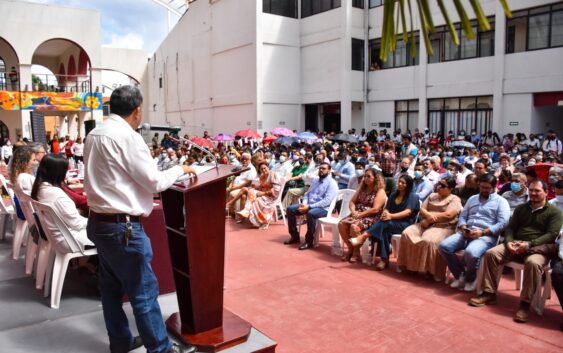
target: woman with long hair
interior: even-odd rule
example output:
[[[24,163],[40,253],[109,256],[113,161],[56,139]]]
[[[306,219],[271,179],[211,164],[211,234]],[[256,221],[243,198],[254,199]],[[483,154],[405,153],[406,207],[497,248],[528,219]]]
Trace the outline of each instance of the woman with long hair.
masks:
[[[429,196],[423,204],[420,210],[419,222],[408,227],[402,232],[397,263],[399,271],[404,269],[428,275],[438,281],[445,280],[446,264],[439,252],[439,245],[442,240],[454,233],[458,218],[462,206],[460,198],[452,194],[456,186],[456,180],[452,177],[446,177],[437,183],[437,191]]]
[[[392,235],[402,233],[404,229],[413,223],[420,208],[419,199],[414,190],[414,180],[409,176],[404,174],[400,176],[397,186],[397,190],[390,195],[379,221],[377,222],[364,233],[351,241],[352,245],[358,246],[370,236],[378,243],[378,250],[381,260],[376,266],[376,270],[383,270],[388,267],[389,261],[389,256],[391,252],[390,245]]]
[[[32,174],[34,155],[29,147],[24,145],[24,146],[15,147],[11,161],[11,166],[9,175],[10,183],[16,192],[22,192],[29,195],[35,178]],[[18,199],[16,195],[13,195],[13,201],[17,216],[16,229],[14,233],[14,237],[12,247],[12,255],[14,260],[18,260],[22,242],[24,244],[24,236],[27,225],[26,219]]]
[[[68,162],[66,158],[60,154],[48,154],[41,161],[38,169],[37,174],[31,193],[32,200],[33,199],[50,206],[66,225],[82,248],[95,245],[87,238],[86,229],[88,219],[80,215],[73,201],[62,189],[61,185],[64,181],[68,167]],[[60,233],[56,224],[52,224],[46,219],[41,219],[41,225],[48,228],[54,235]]]
[[[349,207],[350,209],[350,215],[340,221],[338,225],[339,233],[343,241],[348,246],[348,252],[342,255],[342,261],[358,262],[360,258],[359,247],[354,247],[350,241],[350,238],[355,238],[378,221],[386,201],[385,184],[382,174],[371,168],[366,170],[362,181],[356,192],[350,201]]]
[[[270,171],[267,162],[263,161],[258,164],[259,177],[253,181],[250,187],[246,188],[242,188],[240,192],[229,202],[233,204],[239,199],[245,196],[246,200],[244,208],[237,213],[242,217],[247,219],[256,227],[263,229],[267,228],[271,220],[275,205],[275,202],[281,190],[281,184],[279,176],[274,171]]]

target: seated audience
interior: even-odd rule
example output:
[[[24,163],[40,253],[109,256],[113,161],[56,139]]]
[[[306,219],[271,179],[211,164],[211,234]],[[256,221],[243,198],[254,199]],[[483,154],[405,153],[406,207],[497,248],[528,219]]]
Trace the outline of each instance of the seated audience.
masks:
[[[287,245],[300,242],[300,237],[297,227],[297,216],[306,215],[307,221],[307,230],[305,238],[305,242],[300,245],[299,250],[313,249],[313,245],[317,219],[323,217],[327,216],[328,209],[333,199],[337,196],[338,186],[336,182],[331,175],[331,168],[330,164],[324,162],[320,164],[318,177],[314,179],[309,190],[305,193],[302,204],[294,204],[288,207],[287,213],[288,230],[291,238],[283,243]]]
[[[391,238],[393,234],[401,233],[407,227],[413,223],[420,207],[418,196],[414,192],[414,183],[412,178],[406,174],[399,177],[396,192],[392,193],[387,201],[386,206],[379,220],[365,232],[356,238],[351,239],[352,245],[357,246],[361,245],[370,236],[378,243],[377,247],[381,260],[376,266],[376,270],[383,270],[388,267],[389,261],[389,256],[391,252],[390,246]]]
[[[484,276],[482,285],[483,295],[470,299],[469,304],[473,306],[481,306],[495,303],[499,277],[499,267],[510,261],[524,262],[524,270],[523,285],[520,296],[520,306],[514,317],[515,321],[523,323],[528,321],[530,305],[538,285],[541,285],[544,267],[549,262],[549,247],[554,248],[557,254],[557,248],[555,240],[561,229],[563,222],[563,215],[560,209],[547,202],[547,184],[540,180],[536,180],[529,184],[529,201],[524,204],[517,206],[504,233],[504,243],[496,246],[486,252],[484,259]]]
[[[349,205],[350,211],[350,215],[340,221],[338,225],[339,233],[348,248],[348,252],[342,256],[342,260],[354,263],[360,261],[360,256],[359,247],[355,247],[351,244],[349,239],[356,237],[378,221],[386,201],[385,186],[383,176],[373,169],[366,169],[363,179],[358,189],[352,198]]]
[[[33,199],[52,207],[55,212],[61,219],[72,233],[80,247],[84,250],[88,246],[95,245],[87,238],[86,229],[88,219],[80,215],[74,203],[62,189],[61,185],[64,181],[68,167],[68,161],[61,154],[49,154],[43,158],[39,166],[36,178],[31,193]],[[60,234],[58,226],[45,219],[41,219],[41,225],[48,228],[53,234]]]
[[[349,180],[347,187],[347,189],[357,190],[364,177],[366,165],[362,162],[357,161],[354,165],[355,167],[355,175],[352,176]]]
[[[227,210],[238,210],[242,209],[245,200],[241,197],[238,205],[235,203],[230,203],[230,200],[234,199],[237,196],[241,189],[250,186],[253,180],[258,176],[254,167],[251,163],[251,156],[247,153],[243,153],[241,157],[242,159],[242,169],[250,168],[243,172],[232,180],[227,188]]]
[[[416,163],[414,170],[414,184],[415,192],[419,198],[420,201],[424,202],[429,195],[433,192],[434,186],[424,175],[424,165],[421,163]]]
[[[467,202],[470,197],[479,193],[479,189],[477,180],[478,180],[477,174],[470,174],[466,176],[464,186],[456,187],[453,194],[459,197],[463,207]]]
[[[456,184],[454,177],[448,177],[437,183],[437,192],[430,195],[423,204],[420,210],[419,222],[408,227],[404,230],[401,237],[397,264],[400,270],[404,269],[430,275],[437,281],[441,281],[445,279],[446,265],[438,250],[440,242],[450,235],[454,233],[459,214],[462,208],[461,201],[458,197],[452,194]]]
[[[481,257],[487,250],[496,245],[498,237],[509,221],[510,209],[507,201],[495,192],[496,178],[491,174],[484,174],[479,179],[480,193],[469,198],[460,215],[456,233],[442,241],[440,245],[440,251],[454,277],[454,281],[449,285],[453,288],[458,288],[470,292],[476,288],[476,274]],[[464,250],[463,259],[459,259],[456,251]]]
[[[510,186],[511,190],[504,193],[501,195],[508,201],[510,208],[511,214],[517,206],[524,203],[528,201],[528,193],[527,180],[526,175],[518,173],[512,174],[512,180]]]
[[[246,195],[246,201],[244,209],[238,212],[240,216],[247,219],[256,227],[263,229],[267,228],[274,212],[275,202],[278,196],[281,191],[281,187],[279,177],[276,173],[270,170],[267,162],[264,161],[259,164],[259,178],[252,182],[251,187],[247,188],[242,188],[235,198],[230,201],[231,205],[239,199]]]

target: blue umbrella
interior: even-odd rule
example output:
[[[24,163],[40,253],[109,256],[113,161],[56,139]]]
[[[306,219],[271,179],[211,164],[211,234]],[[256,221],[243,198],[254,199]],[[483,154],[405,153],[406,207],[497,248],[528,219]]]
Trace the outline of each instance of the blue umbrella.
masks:
[[[297,133],[297,138],[301,140],[317,140],[320,138],[314,134],[314,133],[306,131],[302,132],[301,131],[298,135]]]
[[[273,142],[282,145],[290,145],[295,142],[297,142],[297,139],[294,137],[289,137],[283,136],[278,138]]]

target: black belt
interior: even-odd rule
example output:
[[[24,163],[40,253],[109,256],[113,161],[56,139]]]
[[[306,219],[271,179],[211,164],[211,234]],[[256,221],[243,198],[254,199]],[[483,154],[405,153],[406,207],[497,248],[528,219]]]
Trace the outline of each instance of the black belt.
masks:
[[[129,217],[129,222],[140,222],[141,217],[139,216],[135,216],[124,214],[103,214],[97,213],[91,210],[88,217],[97,221],[109,223],[126,223],[127,221],[127,217]]]

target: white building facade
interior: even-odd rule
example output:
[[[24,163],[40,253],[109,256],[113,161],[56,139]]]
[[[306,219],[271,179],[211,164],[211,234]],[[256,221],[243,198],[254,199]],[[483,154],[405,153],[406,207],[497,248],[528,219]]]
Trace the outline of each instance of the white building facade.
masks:
[[[453,46],[436,3],[431,8],[437,31],[430,36],[434,54],[429,56],[418,33],[418,17],[413,18],[418,54],[414,59],[408,53],[408,47],[399,41],[397,51],[384,62],[378,60],[383,8],[381,0],[215,0],[194,2],[150,60],[142,82],[145,93],[145,116],[154,124],[177,125],[186,133],[200,135],[206,130],[211,134],[229,133],[248,128],[263,132],[279,126],[300,130],[388,129],[414,130],[429,127],[432,131],[491,130],[501,133],[563,131],[563,2],[532,0],[509,1],[514,18],[507,19],[498,0],[481,0],[482,6],[493,27],[491,31],[480,31],[475,24],[476,41],[469,41],[460,33],[461,46]],[[452,21],[460,24],[453,3],[446,2]],[[469,1],[462,1],[472,17]]]

